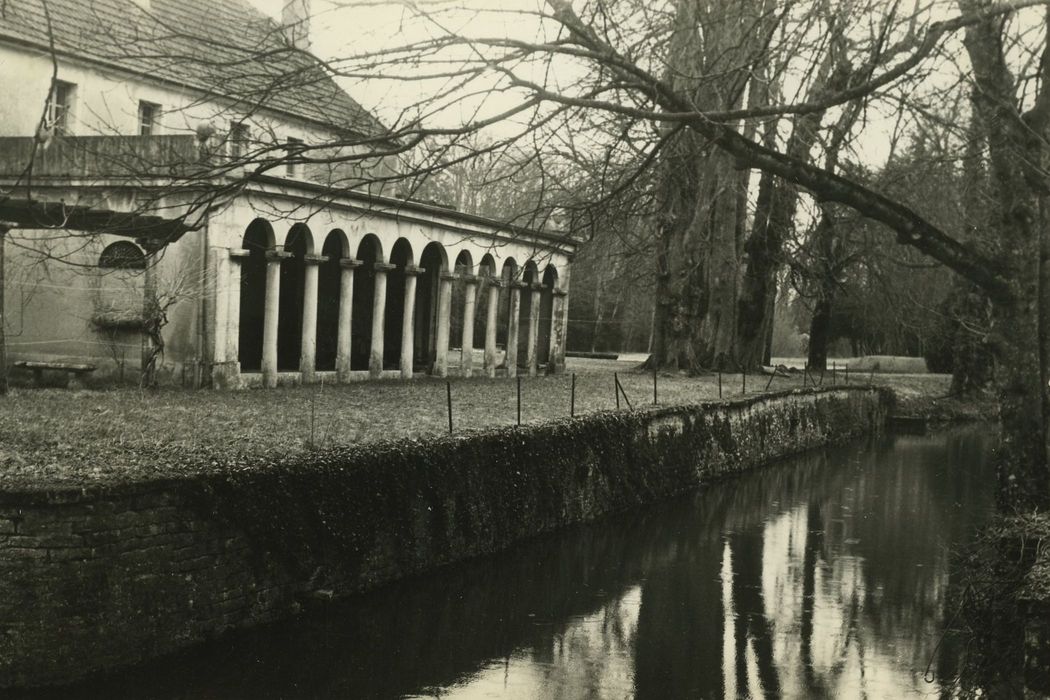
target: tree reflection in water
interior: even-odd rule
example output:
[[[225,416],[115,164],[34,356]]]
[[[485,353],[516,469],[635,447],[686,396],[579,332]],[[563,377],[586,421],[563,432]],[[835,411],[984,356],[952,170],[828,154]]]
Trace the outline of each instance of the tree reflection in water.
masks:
[[[53,693],[55,697],[378,698],[415,697],[470,698],[489,697],[546,698],[897,697],[938,694],[940,686],[922,681],[942,630],[951,545],[964,542],[993,509],[993,475],[988,465],[992,436],[982,428],[965,428],[928,437],[884,437],[870,445],[813,453],[709,488],[695,496],[536,540],[505,554],[454,567],[309,613],[296,621],[229,637],[183,656]],[[954,658],[941,658],[937,663],[952,670]]]

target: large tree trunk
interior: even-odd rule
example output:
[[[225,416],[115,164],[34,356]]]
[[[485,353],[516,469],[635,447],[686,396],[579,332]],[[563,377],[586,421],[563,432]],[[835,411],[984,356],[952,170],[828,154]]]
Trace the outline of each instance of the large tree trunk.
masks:
[[[1014,77],[1006,65],[999,22],[990,20],[967,27],[964,43],[973,68],[976,88],[974,102],[987,132],[990,228],[984,240],[1008,284],[1007,292],[992,295],[992,345],[999,361],[996,379],[1000,402],[1001,442],[997,458],[1000,509],[1007,512],[1023,512],[1050,507],[1050,446],[1047,420],[1050,416],[1046,341],[1050,333],[1045,327],[1047,292],[1042,288],[1046,226],[1043,215],[1049,183],[1045,173],[1048,128],[1050,124],[1050,42],[1041,62],[1042,84],[1030,112],[1020,115]],[[974,0],[959,0],[963,11],[975,11],[981,6]]]
[[[811,321],[807,357],[807,363],[810,370],[823,372],[827,366],[828,347],[830,342],[831,318],[833,307],[833,300],[832,293],[826,296],[822,294],[815,303]]]
[[[691,134],[683,134],[684,146],[676,158],[668,158],[657,250],[656,321],[654,356],[660,366],[676,369],[695,370],[718,367],[729,369],[735,364],[736,299],[738,261],[735,244],[736,194],[737,179],[728,157],[718,152],[710,153],[698,163],[689,144],[698,140]]]
[[[680,129],[662,152],[657,251],[656,309],[653,360],[658,366],[689,371],[719,367],[728,369],[737,367],[737,319],[742,229],[745,216],[747,177],[740,172],[733,158],[690,129]],[[761,54],[762,30],[775,13],[763,14],[764,4],[706,3],[695,0],[679,0],[675,8],[675,28],[669,45],[667,84],[696,103],[727,108],[739,107],[748,91],[747,86],[753,75],[748,66]]]
[[[1041,333],[1039,311],[1035,303],[1036,289],[1029,284],[1036,279],[1038,263],[1037,258],[1028,266],[1033,269],[1026,276],[1033,296],[1020,303],[994,306],[993,323],[995,340],[1000,366],[997,377],[1002,435],[996,462],[1000,509],[1009,512],[1024,512],[1050,507],[1050,473],[1047,468],[1046,412],[1043,383],[1036,380],[1044,375],[1039,339]]]

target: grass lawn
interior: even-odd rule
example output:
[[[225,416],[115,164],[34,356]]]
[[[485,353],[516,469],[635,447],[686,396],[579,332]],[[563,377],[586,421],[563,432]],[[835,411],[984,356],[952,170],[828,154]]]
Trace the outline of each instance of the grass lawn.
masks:
[[[315,447],[423,437],[448,433],[445,380],[420,378],[410,381],[391,380],[246,391],[190,391],[173,389],[147,392],[126,388],[96,391],[72,391],[60,389],[17,389],[0,401],[0,485],[35,483],[58,485],[75,477],[77,483],[120,473],[144,476],[162,472],[169,460],[190,461],[209,454],[278,455]],[[571,373],[576,373],[576,414],[616,409],[613,375],[616,371],[635,410],[653,405],[653,374],[635,369],[637,363],[570,358],[566,375],[522,379],[522,423],[569,417]],[[516,424],[516,382],[512,379],[451,379],[454,432]],[[718,375],[695,377],[661,374],[658,379],[658,400],[661,405],[693,403],[718,399]],[[948,377],[941,375],[874,375],[874,383],[890,385],[917,396],[939,396],[947,393]],[[722,375],[723,396],[741,395],[742,375]],[[769,380],[767,375],[748,375],[747,394],[763,392]],[[774,378],[770,392],[802,386],[802,377]],[[869,376],[852,374],[849,383],[867,383]],[[831,384],[830,372],[823,381]]]

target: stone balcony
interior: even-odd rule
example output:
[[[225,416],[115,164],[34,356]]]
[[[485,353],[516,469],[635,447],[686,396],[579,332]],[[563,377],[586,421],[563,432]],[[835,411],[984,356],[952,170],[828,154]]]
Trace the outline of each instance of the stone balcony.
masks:
[[[193,177],[204,174],[214,162],[213,157],[202,153],[195,135],[181,135],[147,136],[57,136],[45,145],[32,137],[0,137],[0,179],[53,178],[82,180],[87,179],[131,178],[140,179]]]

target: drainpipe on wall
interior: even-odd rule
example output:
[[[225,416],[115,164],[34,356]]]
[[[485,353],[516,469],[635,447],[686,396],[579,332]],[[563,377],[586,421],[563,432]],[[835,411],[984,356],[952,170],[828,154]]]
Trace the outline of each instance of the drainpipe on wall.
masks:
[[[205,353],[207,346],[206,330],[207,326],[208,305],[209,249],[210,227],[210,215],[205,219],[200,242],[200,263],[201,267],[198,305],[197,340],[197,358],[194,382],[194,388],[204,388],[206,376],[210,376],[210,372],[206,372],[206,366],[207,362]]]

